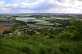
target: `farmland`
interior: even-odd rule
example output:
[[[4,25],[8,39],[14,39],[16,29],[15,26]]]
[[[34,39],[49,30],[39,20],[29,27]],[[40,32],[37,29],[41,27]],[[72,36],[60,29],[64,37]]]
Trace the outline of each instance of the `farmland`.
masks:
[[[2,20],[0,22],[1,23],[0,26],[1,30],[0,28],[1,31],[3,28],[3,32],[0,33],[0,54],[79,54],[77,53],[82,54],[82,46],[81,48],[82,44],[82,23],[81,19],[79,22],[78,18],[70,18],[70,20],[55,19],[53,18],[41,18],[39,19],[37,18],[32,21],[28,22],[17,20],[13,19],[15,20],[7,19],[10,21],[6,21]],[[4,22],[7,24],[6,26],[4,23]],[[39,23],[39,24],[36,23],[40,22]],[[6,18],[5,20],[7,20]],[[10,25],[11,24],[13,25]],[[52,25],[49,25],[50,24]]]

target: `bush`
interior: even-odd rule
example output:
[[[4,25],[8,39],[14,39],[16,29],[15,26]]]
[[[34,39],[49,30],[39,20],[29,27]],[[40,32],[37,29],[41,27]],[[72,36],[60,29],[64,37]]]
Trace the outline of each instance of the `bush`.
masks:
[[[58,38],[62,40],[72,40],[74,37],[74,33],[70,33],[69,31],[62,31],[62,33],[60,33]]]
[[[13,32],[11,30],[7,30],[2,33],[3,34],[8,34]]]
[[[20,51],[24,52],[28,54],[36,54],[28,47],[23,47],[19,49],[21,50]]]

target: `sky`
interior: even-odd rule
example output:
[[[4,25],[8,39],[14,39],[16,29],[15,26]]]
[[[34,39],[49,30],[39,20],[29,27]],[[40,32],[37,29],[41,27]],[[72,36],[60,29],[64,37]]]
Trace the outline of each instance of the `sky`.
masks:
[[[0,13],[82,13],[82,0],[0,0]]]

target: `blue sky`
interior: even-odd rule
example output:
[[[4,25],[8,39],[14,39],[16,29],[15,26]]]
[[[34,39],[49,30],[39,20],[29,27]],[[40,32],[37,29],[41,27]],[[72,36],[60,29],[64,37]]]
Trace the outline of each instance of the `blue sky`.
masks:
[[[82,13],[82,0],[0,0],[0,13]]]

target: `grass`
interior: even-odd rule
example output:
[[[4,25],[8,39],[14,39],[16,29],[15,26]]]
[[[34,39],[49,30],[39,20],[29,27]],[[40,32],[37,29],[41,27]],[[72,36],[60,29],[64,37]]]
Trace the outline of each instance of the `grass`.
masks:
[[[38,25],[38,28],[54,28],[54,26],[50,26],[42,25]]]
[[[19,36],[11,36],[0,39],[1,40],[0,43],[2,43],[0,46],[0,54],[8,54],[6,53],[11,54],[79,54],[77,53],[82,54],[81,49],[82,51],[82,46],[81,48],[82,44],[82,41],[77,42],[69,41],[71,42],[67,41],[60,41],[57,39],[53,39],[55,38],[51,39],[48,37],[41,35],[32,35],[34,36],[25,35],[21,36],[23,35]]]

